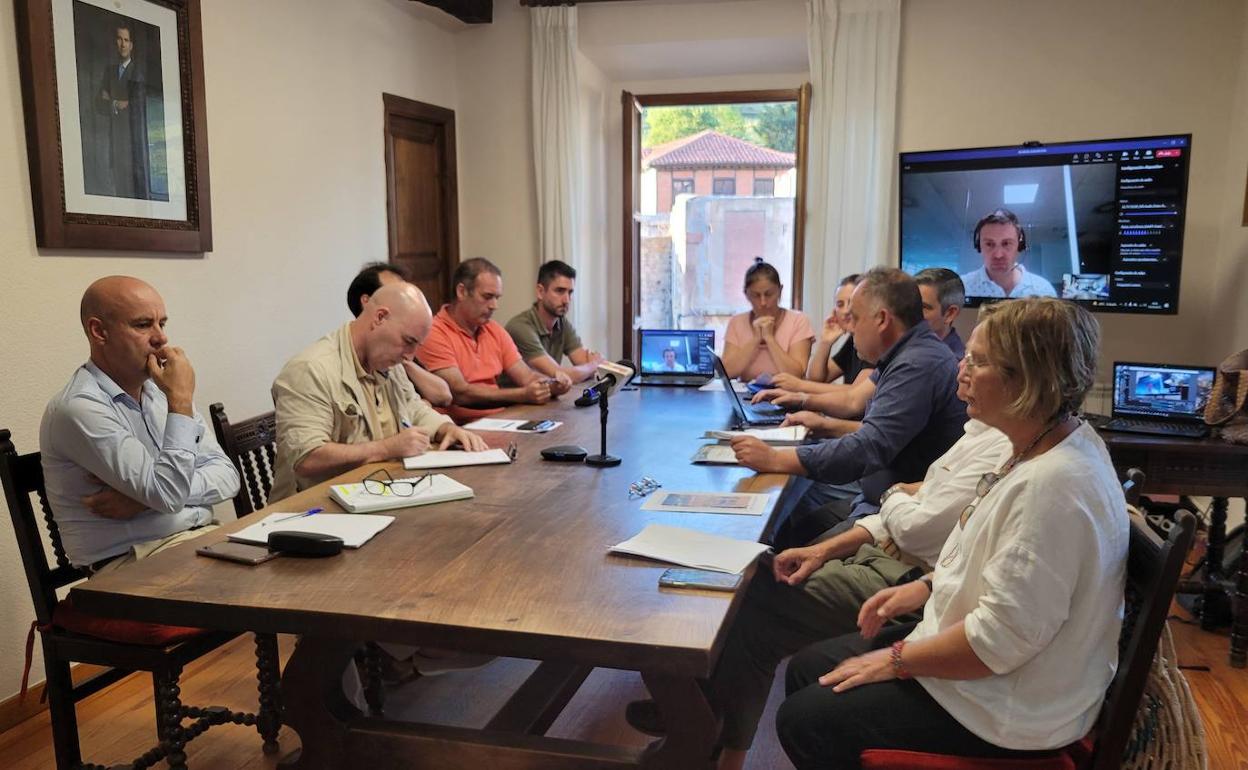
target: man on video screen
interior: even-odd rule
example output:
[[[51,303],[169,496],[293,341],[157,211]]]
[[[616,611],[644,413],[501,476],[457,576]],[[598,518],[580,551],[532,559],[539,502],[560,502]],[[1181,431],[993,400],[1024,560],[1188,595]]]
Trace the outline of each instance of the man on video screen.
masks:
[[[1056,293],[1052,284],[1040,275],[1029,273],[1019,259],[1020,253],[1026,250],[1026,235],[1016,215],[1007,209],[996,209],[978,221],[973,233],[973,245],[983,258],[983,267],[961,275],[967,297],[1012,298],[1031,296],[1055,297]]]

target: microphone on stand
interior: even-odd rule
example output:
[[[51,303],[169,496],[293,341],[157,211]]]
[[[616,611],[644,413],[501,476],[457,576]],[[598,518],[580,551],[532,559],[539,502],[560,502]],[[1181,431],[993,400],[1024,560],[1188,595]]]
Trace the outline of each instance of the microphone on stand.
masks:
[[[631,361],[621,360],[617,362],[605,361],[599,364],[595,373],[595,381],[593,385],[583,390],[582,395],[575,400],[575,406],[590,406],[599,402],[600,398],[604,395],[608,398],[629,382],[636,374],[636,367]]]
[[[615,393],[635,375],[636,367],[629,362],[604,362],[599,364],[596,372],[597,380],[592,390],[595,392],[601,415],[601,436],[600,453],[585,458],[585,463],[592,466],[603,467],[617,466],[622,462],[621,458],[607,454],[606,441],[609,397]],[[588,389],[582,398],[588,397]]]

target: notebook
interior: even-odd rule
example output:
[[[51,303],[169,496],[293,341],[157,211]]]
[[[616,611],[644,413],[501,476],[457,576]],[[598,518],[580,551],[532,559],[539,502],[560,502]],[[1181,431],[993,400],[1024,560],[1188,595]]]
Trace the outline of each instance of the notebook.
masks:
[[[426,505],[448,501],[471,498],[475,494],[471,488],[442,474],[429,474],[418,484],[412,496],[395,495],[388,488],[385,494],[378,495],[365,490],[362,483],[332,485],[330,494],[331,498],[352,513],[365,513]],[[417,476],[396,481],[415,481],[421,477]]]
[[[392,523],[396,517],[390,516],[360,516],[349,514],[318,513],[313,515],[302,515],[295,513],[272,513],[260,522],[228,535],[228,541],[267,545],[269,535],[274,532],[310,532],[335,536],[341,538],[345,548],[358,548]]]
[[[408,470],[421,470],[492,464],[506,464],[511,462],[509,455],[502,449],[496,448],[478,452],[470,452],[458,450],[436,450],[428,451],[421,455],[404,458],[404,467]]]
[[[1210,367],[1120,362],[1114,362],[1112,419],[1104,426],[1107,430],[1197,438],[1208,434],[1208,429],[1203,420],[1204,410],[1211,394],[1216,370]]]

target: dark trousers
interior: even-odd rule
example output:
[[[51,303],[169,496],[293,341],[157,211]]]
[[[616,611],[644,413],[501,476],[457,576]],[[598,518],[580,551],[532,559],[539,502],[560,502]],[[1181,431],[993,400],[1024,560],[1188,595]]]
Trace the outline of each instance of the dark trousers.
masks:
[[[792,658],[786,672],[786,699],[777,713],[777,732],[784,750],[798,770],[859,770],[861,752],[868,748],[905,750],[972,757],[1003,758],[1035,757],[1053,752],[1023,752],[999,748],[977,737],[951,716],[915,680],[895,680],[865,685],[838,694],[818,683],[818,677],[834,669],[841,661],[877,648],[886,647],[909,634],[915,624],[902,624],[884,628],[874,640],[864,640],[856,633],[814,644]]]
[[[779,552],[785,549],[804,546],[818,540],[824,533],[848,520],[853,508],[854,495],[832,486],[815,483],[799,501],[790,515],[778,529],[773,540],[774,551]]]

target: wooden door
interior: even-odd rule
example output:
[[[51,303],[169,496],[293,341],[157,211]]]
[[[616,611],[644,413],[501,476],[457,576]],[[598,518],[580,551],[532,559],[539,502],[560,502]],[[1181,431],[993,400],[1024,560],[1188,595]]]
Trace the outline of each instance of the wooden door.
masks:
[[[455,116],[451,110],[384,93],[386,169],[389,237],[389,260],[402,266],[425,294],[434,313],[449,298],[449,278],[459,261],[455,135]]]

